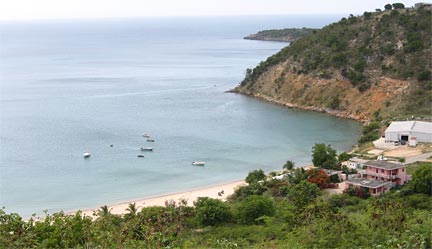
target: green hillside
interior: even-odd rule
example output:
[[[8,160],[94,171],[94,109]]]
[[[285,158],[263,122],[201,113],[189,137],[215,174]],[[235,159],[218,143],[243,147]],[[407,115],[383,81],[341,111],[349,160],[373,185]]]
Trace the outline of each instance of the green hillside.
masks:
[[[283,84],[290,84],[286,79],[292,81],[295,76],[306,76],[317,80],[332,81],[348,81],[352,87],[357,89],[359,95],[365,95],[372,85],[379,86],[383,78],[407,82],[409,91],[404,91],[404,98],[400,99],[395,113],[406,113],[420,115],[431,115],[431,64],[432,19],[430,10],[422,8],[416,9],[396,9],[379,12],[366,12],[361,16],[350,16],[303,37],[261,63],[252,70],[248,69],[246,76],[236,91],[251,94],[260,94],[267,95],[290,102],[298,103],[304,96],[291,97],[286,91],[294,90],[287,88],[283,89]],[[382,111],[391,110],[393,102],[391,93],[385,101],[385,106],[376,106]],[[334,107],[351,112],[349,104]],[[321,107],[329,107],[328,103],[321,106],[312,100],[306,103],[308,105],[317,105]],[[348,99],[343,99],[344,93],[339,92],[340,103]],[[356,106],[357,111],[364,112],[361,107]],[[277,74],[277,77],[269,77],[268,74]]]

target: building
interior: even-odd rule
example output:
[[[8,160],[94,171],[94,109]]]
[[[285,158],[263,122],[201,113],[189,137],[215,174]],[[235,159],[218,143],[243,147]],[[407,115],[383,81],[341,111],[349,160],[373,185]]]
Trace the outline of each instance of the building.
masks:
[[[416,3],[414,6],[415,9],[423,8],[431,10],[432,9],[432,5],[431,3],[427,3],[421,2],[420,3]]]
[[[414,121],[396,121],[392,122],[385,132],[385,141],[386,143],[398,141],[403,141],[407,142],[414,138],[418,142],[428,143],[432,143],[432,122]]]
[[[361,158],[354,157],[349,159],[348,167],[352,169],[363,169],[363,166],[366,165],[364,164],[370,160],[361,159]]]
[[[363,164],[367,167],[365,173],[361,174],[362,177],[355,178],[347,180],[346,184],[346,188],[352,187],[356,188],[360,187],[363,188],[372,195],[376,196],[389,190],[393,187],[397,186],[401,186],[405,184],[408,180],[408,176],[406,174],[406,165],[398,163],[393,163],[381,160],[375,161],[369,161]]]

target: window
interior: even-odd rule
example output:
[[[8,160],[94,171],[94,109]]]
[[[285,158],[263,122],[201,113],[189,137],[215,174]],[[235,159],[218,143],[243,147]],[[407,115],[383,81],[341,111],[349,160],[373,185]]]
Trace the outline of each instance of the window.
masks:
[[[376,173],[378,173],[378,169],[376,169]]]
[[[383,169],[381,169],[381,173],[384,173],[385,170]]]
[[[404,172],[404,168],[402,168],[402,172]]]

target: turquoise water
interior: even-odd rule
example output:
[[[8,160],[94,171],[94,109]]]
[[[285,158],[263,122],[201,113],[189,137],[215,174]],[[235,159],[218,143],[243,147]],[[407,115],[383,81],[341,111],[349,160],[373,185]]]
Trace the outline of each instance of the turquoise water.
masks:
[[[299,165],[310,163],[311,148],[315,142],[329,143],[340,151],[351,148],[359,136],[360,124],[322,114],[289,109],[250,98],[225,92],[238,84],[244,76],[245,69],[255,65],[283,47],[284,43],[243,40],[242,37],[261,29],[289,27],[318,27],[340,18],[335,16],[296,16],[291,17],[167,18],[117,20],[44,22],[34,23],[1,23],[0,28],[1,35],[0,74],[1,85],[0,114],[0,205],[5,206],[7,211],[27,215],[44,210],[53,211],[93,207],[138,198],[222,183],[244,178],[250,170],[261,168],[267,171],[280,169],[285,160],[292,159]],[[154,152],[145,153],[145,158],[137,158],[141,146],[154,146]],[[147,132],[157,141],[150,145],[140,136]],[[197,160],[206,162],[206,167],[192,167],[191,162]],[[89,150],[93,155],[86,161],[81,155]]]

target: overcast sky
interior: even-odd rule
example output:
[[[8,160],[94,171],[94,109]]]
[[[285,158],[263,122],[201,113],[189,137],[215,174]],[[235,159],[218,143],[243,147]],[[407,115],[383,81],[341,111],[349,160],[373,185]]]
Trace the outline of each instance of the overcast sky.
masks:
[[[365,10],[372,11],[378,8],[384,9],[382,7],[390,1],[374,0],[308,0],[310,1],[292,0],[0,0],[0,20],[44,19],[96,18],[119,17],[171,16],[234,15],[270,15],[293,14],[335,14],[343,13],[362,14]],[[416,1],[400,1],[408,7],[413,6]]]

